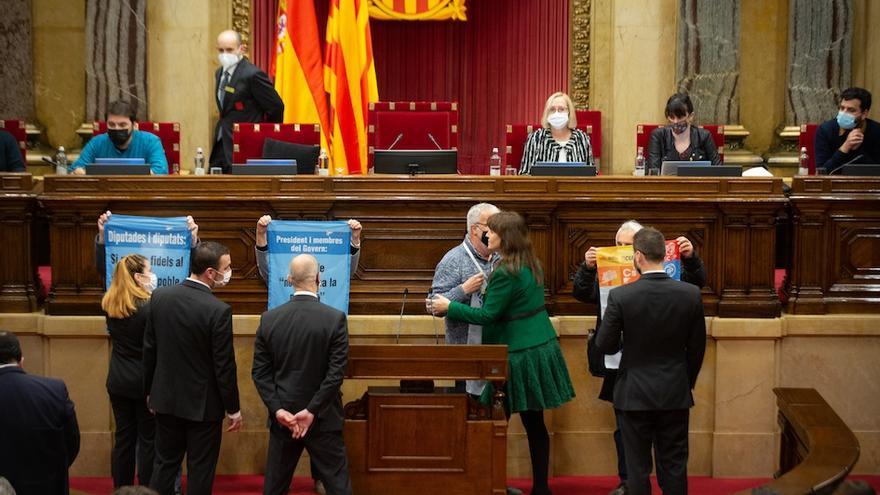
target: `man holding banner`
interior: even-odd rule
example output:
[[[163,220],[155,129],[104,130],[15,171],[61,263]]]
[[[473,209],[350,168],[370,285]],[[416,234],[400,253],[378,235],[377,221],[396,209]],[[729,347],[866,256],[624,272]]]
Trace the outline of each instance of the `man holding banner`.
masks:
[[[597,308],[596,331],[601,327],[603,307],[600,300],[600,286],[598,278],[597,255],[598,248],[591,246],[585,254],[585,262],[580,266],[573,283],[573,296],[581,302],[596,304]],[[706,272],[702,261],[694,249],[692,243],[685,237],[681,236],[674,240],[679,249],[681,267],[680,280],[702,288],[706,282]],[[626,493],[627,470],[625,452],[618,420],[614,433],[614,437],[618,461],[618,473],[621,484],[608,495],[622,495]],[[599,397],[602,401],[613,402],[613,393],[617,375],[617,368],[607,368],[601,361],[597,363],[591,358],[590,367],[592,373],[595,368],[601,368],[601,374],[604,378]],[[620,225],[615,237],[615,246],[632,246],[634,234],[642,229],[642,225],[633,219]],[[590,341],[590,355],[601,358],[601,351],[593,351],[595,342]]]

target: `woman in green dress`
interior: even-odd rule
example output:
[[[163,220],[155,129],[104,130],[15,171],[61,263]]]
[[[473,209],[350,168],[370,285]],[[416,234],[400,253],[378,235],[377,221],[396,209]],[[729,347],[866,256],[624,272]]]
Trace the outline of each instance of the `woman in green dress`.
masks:
[[[550,495],[548,480],[549,454],[549,438],[543,417],[543,410],[556,408],[572,399],[575,395],[557,337],[544,305],[543,269],[533,252],[525,220],[518,213],[502,211],[488,218],[488,247],[490,251],[499,253],[502,257],[490,276],[482,307],[474,308],[439,296],[426,300],[429,310],[437,315],[447,314],[449,318],[483,326],[483,344],[506,344],[508,348],[509,376],[505,388],[507,414],[519,413],[528,438],[533,475],[532,495]],[[492,394],[484,391],[484,399]]]

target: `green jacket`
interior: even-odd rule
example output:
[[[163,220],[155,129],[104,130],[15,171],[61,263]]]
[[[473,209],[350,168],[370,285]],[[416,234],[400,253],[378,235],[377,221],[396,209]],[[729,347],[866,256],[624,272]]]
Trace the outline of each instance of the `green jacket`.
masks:
[[[499,267],[493,273],[490,278],[482,307],[476,308],[454,301],[450,302],[447,316],[453,319],[483,326],[482,340],[483,344],[507,344],[509,353],[539,345],[557,337],[546,309],[522,319],[516,316],[526,314],[544,305],[544,287],[537,284],[529,268],[523,267],[517,275],[511,275],[505,268]],[[517,318],[509,321],[511,317]]]

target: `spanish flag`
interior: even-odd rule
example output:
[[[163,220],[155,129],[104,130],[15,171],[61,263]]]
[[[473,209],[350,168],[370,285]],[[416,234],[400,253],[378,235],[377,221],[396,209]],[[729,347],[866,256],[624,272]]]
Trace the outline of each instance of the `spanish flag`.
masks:
[[[331,0],[326,33],[324,86],[330,97],[330,110],[329,115],[331,135],[330,140],[332,171],[334,175],[367,174],[367,109],[370,102],[378,101],[378,94],[369,23],[368,0]]]
[[[276,20],[276,48],[269,72],[275,76],[275,88],[285,105],[283,123],[320,123],[322,134],[322,145],[326,148],[324,137],[329,129],[326,94],[324,87],[321,43],[313,1],[293,0],[280,0]]]

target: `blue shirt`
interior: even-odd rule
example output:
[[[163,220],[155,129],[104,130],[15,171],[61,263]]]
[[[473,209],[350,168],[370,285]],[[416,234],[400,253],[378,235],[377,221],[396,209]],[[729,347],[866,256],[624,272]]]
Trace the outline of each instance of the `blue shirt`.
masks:
[[[107,133],[95,136],[86,144],[77,160],[68,169],[68,173],[77,168],[82,168],[94,162],[96,158],[143,158],[147,164],[151,164],[151,172],[156,175],[163,175],[168,173],[168,166],[161,140],[154,134],[133,129],[131,139],[128,146],[125,150],[120,150],[112,143]]]

